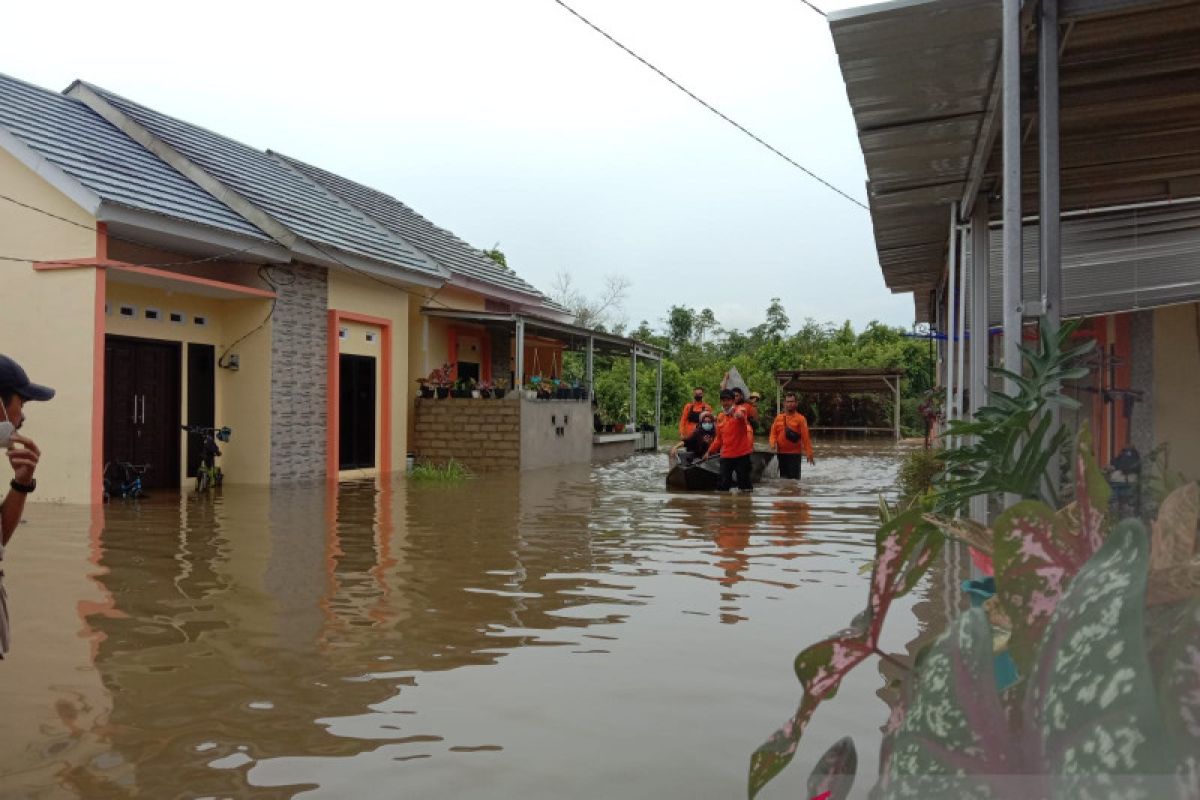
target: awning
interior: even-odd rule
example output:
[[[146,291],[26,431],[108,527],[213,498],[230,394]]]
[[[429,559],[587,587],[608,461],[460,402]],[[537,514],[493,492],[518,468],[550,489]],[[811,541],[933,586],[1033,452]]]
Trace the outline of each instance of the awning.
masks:
[[[781,391],[791,391],[815,393],[893,393],[897,390],[898,382],[905,374],[905,369],[888,369],[854,368],[842,369],[778,371],[774,374]]]
[[[830,24],[867,168],[869,200],[879,259],[886,283],[894,292],[915,292],[918,320],[928,320],[930,293],[939,283],[945,266],[951,201],[970,207],[979,192],[995,195],[1000,169],[997,65],[1000,51],[1001,0],[902,0],[829,14]],[[1060,50],[1061,204],[1064,213],[1171,201],[1200,195],[1200,48],[1200,0],[1060,0]],[[1023,214],[1037,214],[1036,38],[1026,24],[1023,51]],[[992,203],[992,219],[999,217],[999,203]],[[1026,2],[1027,20],[1037,3]],[[1064,241],[1064,259],[1070,258],[1069,243]]]
[[[527,335],[541,336],[564,341],[570,349],[584,349],[589,339],[593,340],[594,352],[626,356],[635,353],[640,358],[661,360],[664,354],[661,348],[633,339],[531,315],[512,313],[426,307],[422,307],[422,313],[432,318],[447,319],[490,327],[501,327],[511,330],[518,321],[522,322]]]

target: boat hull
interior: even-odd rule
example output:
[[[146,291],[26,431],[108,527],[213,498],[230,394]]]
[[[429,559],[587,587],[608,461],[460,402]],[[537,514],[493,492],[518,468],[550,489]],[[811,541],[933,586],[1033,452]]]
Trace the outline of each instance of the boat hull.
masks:
[[[667,488],[684,491],[716,491],[719,481],[719,458],[714,458],[689,465],[675,464],[667,474],[666,482]],[[776,456],[773,452],[765,450],[755,450],[751,455],[751,481],[756,484],[763,479]]]

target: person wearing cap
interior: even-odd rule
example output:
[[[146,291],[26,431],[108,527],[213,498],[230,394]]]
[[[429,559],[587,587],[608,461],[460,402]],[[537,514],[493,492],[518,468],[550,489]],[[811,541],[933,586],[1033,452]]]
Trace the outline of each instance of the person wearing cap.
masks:
[[[756,391],[751,391],[746,402],[746,409],[748,420],[752,428],[756,433],[759,432],[759,427],[760,421],[758,405],[761,399],[761,394]]]
[[[785,395],[783,412],[777,416],[770,431],[769,442],[772,449],[776,451],[780,477],[799,480],[801,476],[802,458],[806,457],[810,465],[815,464],[811,440],[806,418],[798,410],[797,396],[790,392]]]
[[[36,489],[35,473],[40,457],[40,450],[33,441],[16,433],[26,420],[23,409],[27,401],[45,401],[54,397],[54,390],[31,382],[19,364],[7,356],[0,356],[0,448],[6,449],[9,463],[14,473],[9,490],[0,506],[0,564],[3,560],[4,550],[21,520],[27,495]],[[7,598],[3,582],[3,570],[0,568],[0,659],[4,659],[10,644],[7,603]]]
[[[744,407],[734,405],[734,393],[729,390],[720,390],[720,400],[723,410],[718,419],[716,436],[706,453],[706,457],[720,454],[720,476],[718,486],[718,491],[727,491],[732,488],[735,474],[739,491],[752,492],[751,465],[750,455],[753,451],[753,433],[748,422]]]

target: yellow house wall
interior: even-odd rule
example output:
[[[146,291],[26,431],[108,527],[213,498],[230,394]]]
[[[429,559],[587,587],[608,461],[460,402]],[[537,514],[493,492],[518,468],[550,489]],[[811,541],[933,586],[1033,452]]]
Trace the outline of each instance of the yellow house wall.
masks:
[[[1154,386],[1153,395],[1155,440],[1160,443],[1167,442],[1170,446],[1170,467],[1193,479],[1200,478],[1200,425],[1197,421],[1197,410],[1200,406],[1200,303],[1156,309],[1154,313]]]
[[[56,388],[57,396],[48,403],[31,403],[27,408],[28,421],[21,432],[37,442],[44,456],[38,470],[39,489],[30,500],[84,503],[91,501],[91,467],[94,318],[96,279],[92,268],[34,272],[32,261],[95,257],[95,219],[4,151],[0,149],[0,186],[6,196],[78,223],[73,224],[0,200],[0,255],[26,258],[30,261],[0,261],[0,275],[4,275],[5,307],[0,317],[0,351],[18,360],[34,381]]]
[[[181,378],[179,422],[185,422],[188,387],[186,343],[213,344],[218,359],[231,343],[253,330],[265,320],[271,301],[263,299],[219,299],[141,286],[109,282],[107,293],[106,334],[183,343],[180,352],[180,372]],[[228,425],[234,431],[230,442],[222,445],[221,467],[230,483],[263,484],[269,482],[271,331],[269,323],[238,344],[235,350],[240,360],[239,370],[217,369],[215,383],[215,413],[217,426]],[[187,485],[186,466],[183,462],[189,434],[179,430],[181,460],[178,470],[181,485]],[[168,320],[171,311],[182,312],[186,321],[179,325]],[[135,307],[136,318],[128,318],[119,314],[122,305]],[[158,321],[145,319],[146,308],[157,309],[160,313]],[[194,324],[195,316],[204,316],[206,324],[201,326]]]
[[[330,271],[328,277],[328,308],[344,312],[358,313],[386,319],[391,322],[392,348],[391,368],[392,372],[391,392],[392,402],[391,436],[392,470],[403,469],[408,437],[410,411],[409,394],[410,372],[409,367],[410,293],[398,288],[394,289],[372,280],[338,271]],[[377,349],[374,354],[382,356],[381,349]],[[330,420],[329,425],[336,425],[336,420]],[[336,364],[330,364],[330,369],[336,368]]]

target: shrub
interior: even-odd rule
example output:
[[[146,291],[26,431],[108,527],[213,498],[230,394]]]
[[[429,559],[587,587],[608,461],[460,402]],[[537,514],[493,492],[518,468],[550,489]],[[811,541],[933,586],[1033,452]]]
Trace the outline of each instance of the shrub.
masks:
[[[942,452],[940,449],[920,448],[909,451],[902,460],[898,472],[897,480],[902,499],[907,500],[923,495],[932,488],[934,478],[943,470]]]
[[[432,463],[422,463],[415,466],[409,475],[409,479],[418,483],[457,483],[465,480],[471,476],[470,471],[461,463],[452,459],[443,465]]]

